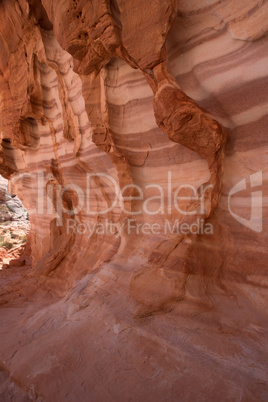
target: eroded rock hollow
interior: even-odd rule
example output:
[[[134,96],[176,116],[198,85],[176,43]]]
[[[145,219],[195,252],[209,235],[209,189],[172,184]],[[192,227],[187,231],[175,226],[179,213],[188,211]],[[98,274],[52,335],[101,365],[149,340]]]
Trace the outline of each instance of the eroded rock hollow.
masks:
[[[264,200],[267,189],[267,134],[268,2],[254,0],[194,1],[158,0],[3,0],[0,4],[0,93],[1,175],[8,179],[29,213],[31,228],[26,247],[29,263],[21,267],[11,264],[0,272],[1,310],[0,394],[4,401],[138,401],[217,400],[266,401],[268,396],[267,305],[267,205]]]

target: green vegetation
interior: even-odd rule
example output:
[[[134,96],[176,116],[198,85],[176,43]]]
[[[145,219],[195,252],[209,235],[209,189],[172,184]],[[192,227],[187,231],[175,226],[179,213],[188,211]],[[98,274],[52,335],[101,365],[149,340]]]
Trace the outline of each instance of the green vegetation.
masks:
[[[9,250],[13,248],[13,243],[7,241],[3,241],[1,242],[0,240],[0,247],[5,247]]]

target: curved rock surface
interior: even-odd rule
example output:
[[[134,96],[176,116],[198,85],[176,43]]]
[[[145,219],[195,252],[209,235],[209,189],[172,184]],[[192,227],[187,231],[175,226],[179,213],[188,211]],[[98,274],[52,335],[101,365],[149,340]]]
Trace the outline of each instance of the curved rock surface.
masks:
[[[13,267],[0,271],[1,339],[0,363],[4,386],[0,389],[2,400],[75,401],[186,401],[199,400],[266,401],[268,392],[267,291],[267,123],[268,1],[247,0],[203,1],[191,0],[100,0],[3,0],[0,4],[0,109],[1,157],[0,174],[11,180],[13,188],[29,212],[31,224],[30,240],[33,266]]]

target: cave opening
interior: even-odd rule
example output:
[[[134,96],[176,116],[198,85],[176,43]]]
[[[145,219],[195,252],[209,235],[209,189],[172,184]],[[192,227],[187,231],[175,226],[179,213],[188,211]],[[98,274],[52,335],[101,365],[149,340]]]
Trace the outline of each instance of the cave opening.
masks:
[[[30,254],[29,249],[29,242],[30,222],[27,210],[17,195],[13,193],[11,182],[0,175],[0,269],[9,268],[12,266],[20,267],[29,263]]]

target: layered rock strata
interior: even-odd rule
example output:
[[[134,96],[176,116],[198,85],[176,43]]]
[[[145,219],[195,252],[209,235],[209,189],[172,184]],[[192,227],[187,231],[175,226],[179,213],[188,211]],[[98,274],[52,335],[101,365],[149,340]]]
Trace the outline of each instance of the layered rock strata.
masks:
[[[263,1],[198,1],[129,1],[3,0],[0,5],[0,91],[1,174],[12,181],[13,187],[29,212],[31,224],[30,240],[32,267],[1,272],[1,314],[5,323],[0,334],[4,346],[0,359],[7,386],[1,394],[9,396],[14,382],[14,394],[30,400],[186,400],[265,400],[267,396],[267,311],[267,233],[266,229],[267,147],[266,133],[267,109],[267,2]],[[254,205],[246,182],[259,192]],[[201,223],[208,231],[193,230]],[[184,225],[189,230],[177,231],[177,225]],[[239,193],[232,189],[240,182]],[[260,191],[263,196],[260,211]]]

